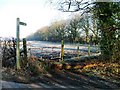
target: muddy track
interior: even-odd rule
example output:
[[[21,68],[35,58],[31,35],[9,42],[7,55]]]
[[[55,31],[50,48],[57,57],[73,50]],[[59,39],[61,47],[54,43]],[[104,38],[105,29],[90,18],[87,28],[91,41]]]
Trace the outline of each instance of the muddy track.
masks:
[[[3,88],[51,88],[51,90],[55,89],[59,89],[62,88],[70,90],[70,89],[75,90],[85,89],[89,90],[93,89],[91,90],[96,89],[119,89],[120,87],[120,86],[115,83],[111,82],[108,80],[106,80],[96,76],[89,76],[85,74],[81,73],[74,73],[70,71],[60,70],[56,71],[58,72],[54,71],[52,71],[49,73],[53,76],[44,75],[46,76],[39,77],[36,82],[28,84],[17,83],[13,82],[7,82],[3,81],[2,83]]]
[[[59,72],[53,72],[53,78],[51,78],[58,81],[59,79],[59,83],[65,86],[75,87],[86,88],[94,88],[92,89],[98,88],[103,89],[118,88],[118,86],[116,84],[109,81],[108,81],[96,76],[89,76],[85,74],[81,73],[78,74],[66,71],[62,72],[61,71]]]

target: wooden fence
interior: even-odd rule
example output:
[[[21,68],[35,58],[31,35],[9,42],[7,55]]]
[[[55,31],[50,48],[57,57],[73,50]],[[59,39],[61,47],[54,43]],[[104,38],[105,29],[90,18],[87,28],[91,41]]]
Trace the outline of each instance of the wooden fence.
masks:
[[[12,39],[1,41],[1,45],[0,43],[1,46],[2,58],[2,66],[5,67],[15,67],[16,65],[16,41],[13,37]],[[27,40],[23,39],[23,45],[21,42],[20,56],[22,58],[21,61],[23,62],[25,62],[26,59],[27,61],[27,54],[26,41]],[[24,61],[22,60],[24,59]]]

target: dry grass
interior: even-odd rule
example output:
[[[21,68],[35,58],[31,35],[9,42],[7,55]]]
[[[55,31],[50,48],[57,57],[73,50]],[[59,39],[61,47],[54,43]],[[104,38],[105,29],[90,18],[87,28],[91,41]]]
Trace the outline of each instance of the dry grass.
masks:
[[[50,75],[49,72],[49,70],[55,70],[55,71],[64,69],[64,70],[68,71],[66,70],[73,70],[75,74],[76,73],[81,73],[89,75],[98,76],[105,79],[109,79],[113,81],[114,82],[120,83],[119,78],[120,80],[120,65],[117,63],[112,63],[96,61],[96,60],[94,61],[90,60],[90,62],[84,62],[84,64],[80,63],[78,63],[71,65],[73,64],[63,63],[51,63],[48,67],[47,64],[45,62],[41,61],[37,58],[36,57],[32,57],[28,59],[28,66],[24,68],[23,68],[19,71],[15,69],[7,68],[3,68],[3,70],[2,75],[4,80],[9,80],[19,82],[28,83],[33,82],[39,80],[36,78],[38,78],[44,75]]]
[[[110,80],[112,82],[119,83],[120,85],[120,80],[119,82],[120,78],[120,65],[117,63],[108,63],[98,62],[92,63],[94,62],[90,63],[89,63],[85,65],[82,69],[77,69],[76,72],[79,73],[83,73],[91,76],[95,76],[105,79]]]

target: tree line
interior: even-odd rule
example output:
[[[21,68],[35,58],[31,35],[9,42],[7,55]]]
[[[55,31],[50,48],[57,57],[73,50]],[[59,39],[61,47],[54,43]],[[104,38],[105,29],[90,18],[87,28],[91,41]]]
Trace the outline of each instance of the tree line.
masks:
[[[62,41],[60,40],[64,39],[65,42],[76,43],[88,43],[88,39],[91,43],[98,43],[96,37],[92,31],[87,29],[89,28],[85,26],[87,25],[85,24],[89,24],[92,22],[90,21],[88,22],[89,17],[88,19],[86,16],[82,17],[77,14],[77,15],[74,16],[70,19],[58,21],[52,22],[50,26],[47,26],[43,27],[34,33],[28,36],[27,39],[30,40],[38,40],[38,41],[40,40],[45,41],[60,42]],[[90,28],[94,28],[92,26],[92,24]],[[88,33],[90,34],[87,34]]]
[[[61,41],[61,39],[64,39],[65,41],[72,42],[84,42],[90,44],[92,40],[92,42],[99,44],[101,50],[101,54],[105,57],[103,58],[116,61],[119,61],[120,57],[120,3],[119,1],[115,2],[111,0],[111,2],[97,2],[99,1],[93,2],[83,2],[83,0],[77,1],[79,0],[62,0],[64,1],[59,1],[58,4],[61,7],[58,9],[64,12],[76,12],[80,11],[80,14],[69,20],[56,22],[53,23],[49,26],[47,26],[41,29],[32,35],[29,36],[29,39],[34,39],[32,38],[33,36],[35,40],[40,40],[57,41]],[[82,10],[82,14],[81,12]],[[92,35],[91,33],[92,31]],[[84,6],[81,6],[82,5]]]

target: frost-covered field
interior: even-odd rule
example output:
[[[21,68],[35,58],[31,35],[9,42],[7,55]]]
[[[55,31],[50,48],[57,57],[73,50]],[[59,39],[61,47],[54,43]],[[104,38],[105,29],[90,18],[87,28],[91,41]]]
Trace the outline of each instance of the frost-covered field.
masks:
[[[27,43],[28,53],[35,56],[40,57],[47,57],[47,58],[52,56],[57,57],[59,58],[61,54],[60,55],[61,51],[61,43],[50,42],[44,41],[28,41]],[[86,44],[75,44],[65,43],[64,45],[64,49],[65,57],[69,57],[70,58],[78,56],[78,50],[79,52],[80,57],[81,56],[88,56],[88,45]],[[97,55],[101,53],[98,53],[99,48],[97,47],[99,46],[91,45],[90,48],[90,55]],[[79,50],[78,49],[77,51],[77,49],[79,45]]]
[[[57,50],[60,51],[61,47],[61,43],[50,42],[44,41],[28,41],[28,48],[46,48],[48,50],[52,48],[53,50]],[[87,52],[88,50],[88,45],[86,44],[73,44],[65,43],[64,46],[64,50],[77,50],[78,45],[79,47],[79,49],[84,52]],[[99,50],[98,46],[92,45],[91,44],[90,50],[91,52],[95,52]]]

